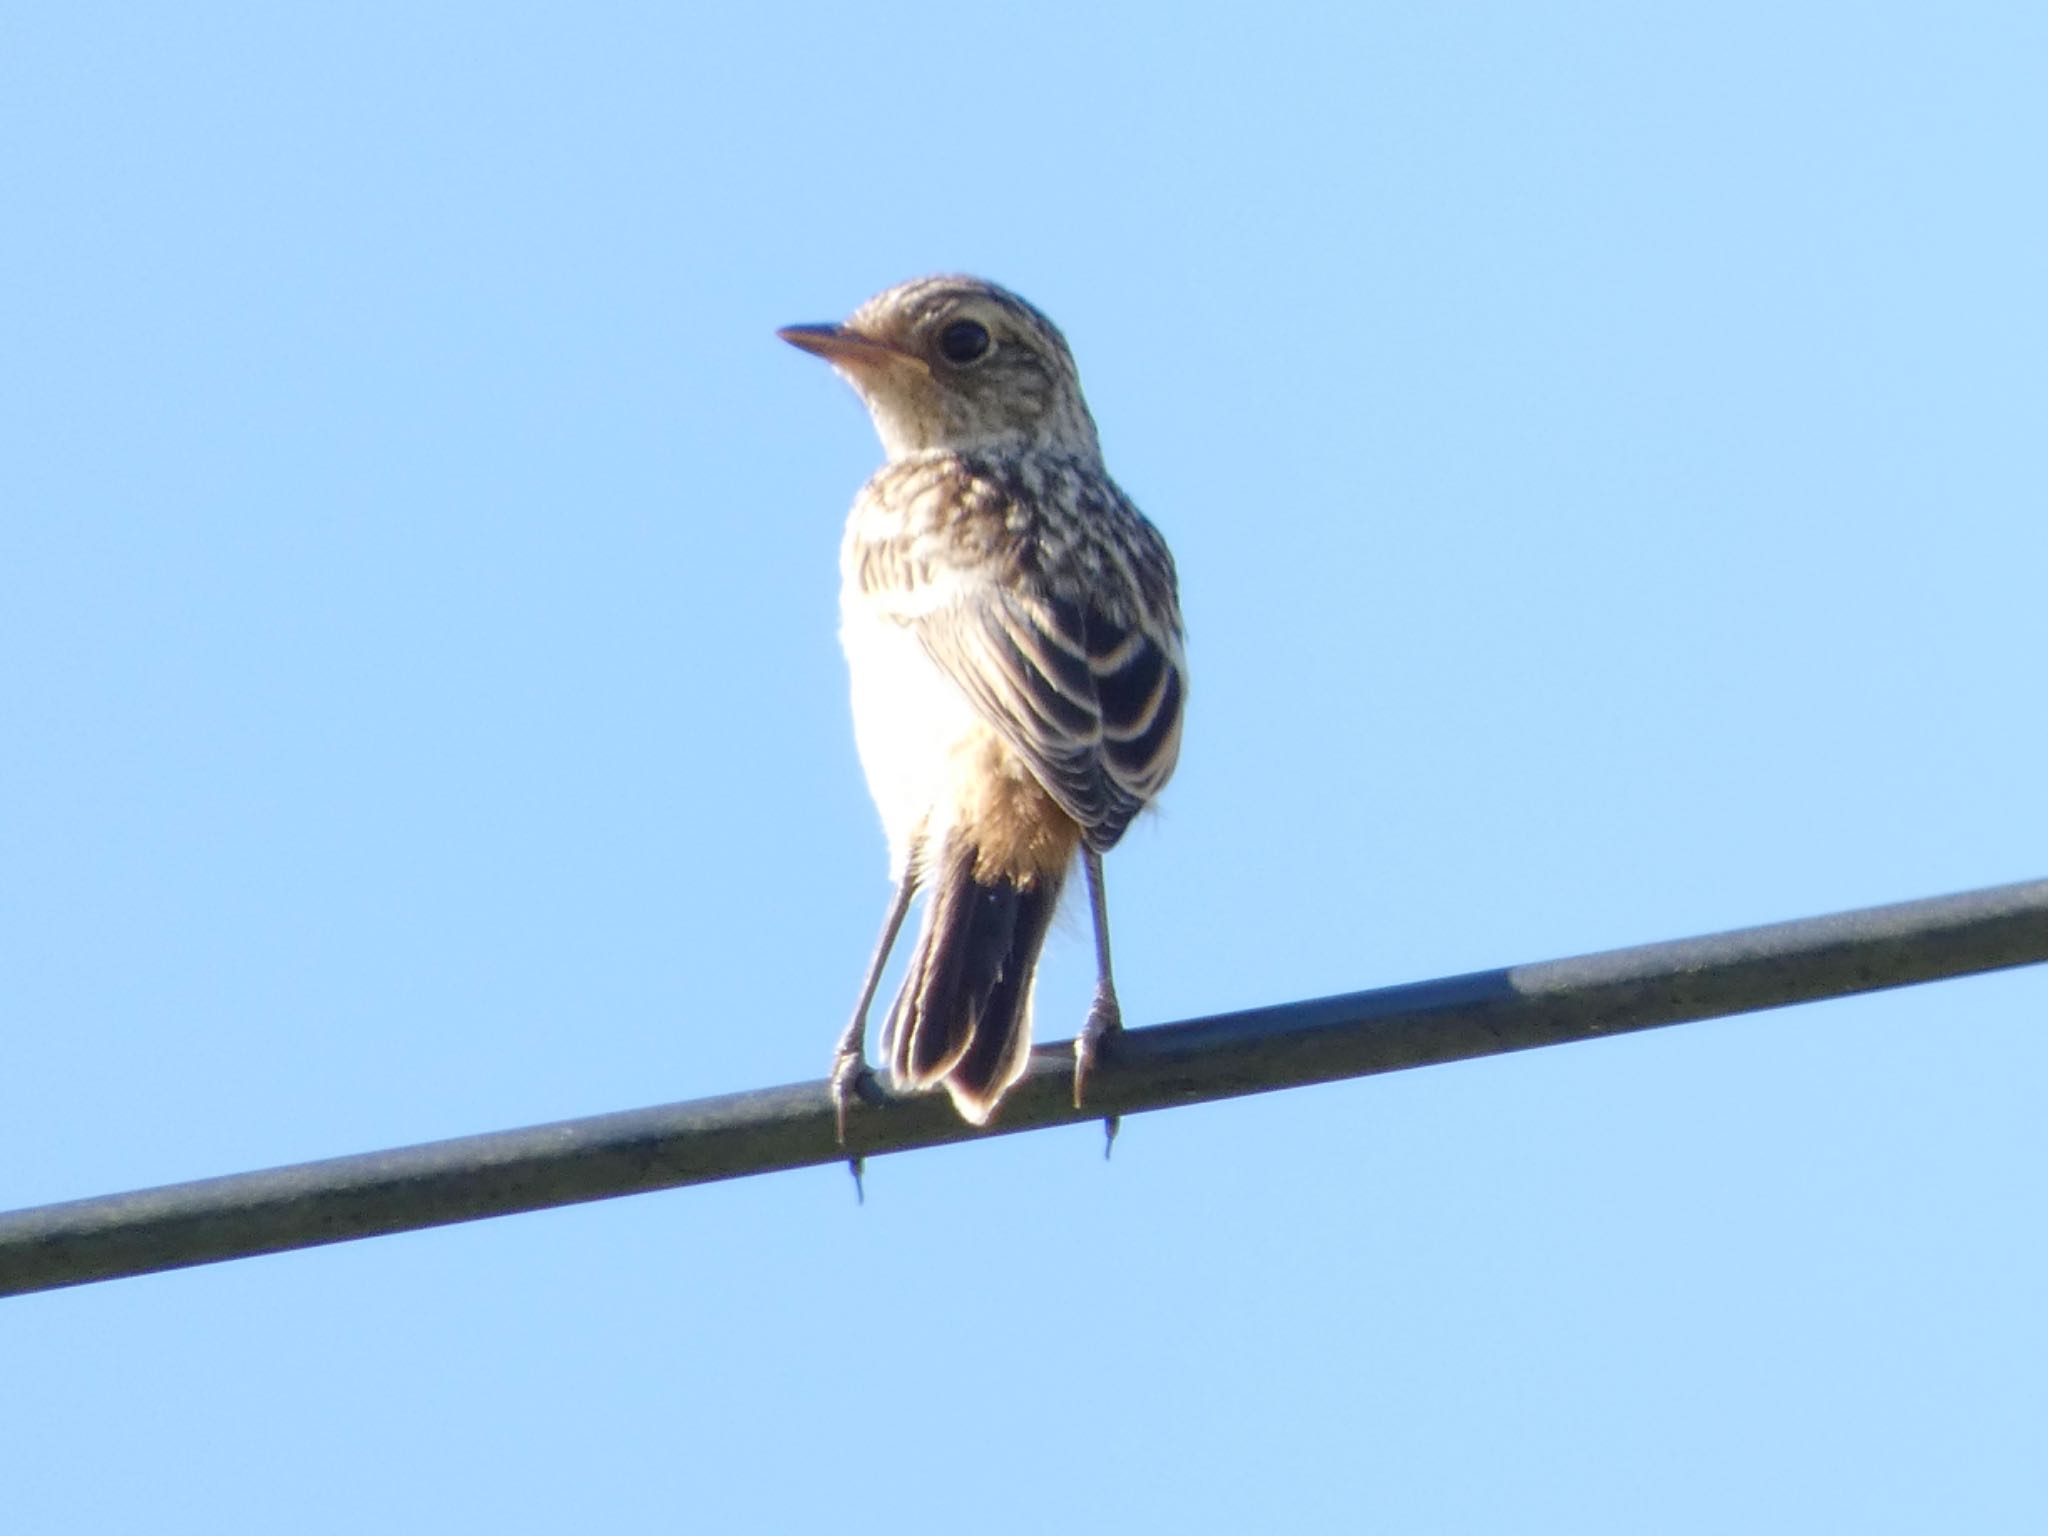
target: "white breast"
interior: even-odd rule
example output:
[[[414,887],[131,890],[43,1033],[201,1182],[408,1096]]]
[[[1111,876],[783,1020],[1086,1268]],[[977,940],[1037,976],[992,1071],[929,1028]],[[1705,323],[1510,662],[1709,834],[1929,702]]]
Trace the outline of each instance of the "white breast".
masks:
[[[913,848],[921,841],[938,845],[954,812],[952,768],[963,749],[990,734],[963,694],[929,659],[909,628],[868,608],[856,594],[848,593],[842,603],[841,638],[849,666],[855,735],[860,758],[890,846],[892,880],[903,877]]]

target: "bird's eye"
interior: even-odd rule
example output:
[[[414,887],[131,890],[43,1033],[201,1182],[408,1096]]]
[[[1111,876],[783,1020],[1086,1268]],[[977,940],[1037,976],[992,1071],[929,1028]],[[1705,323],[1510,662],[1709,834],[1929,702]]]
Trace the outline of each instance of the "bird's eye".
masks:
[[[942,330],[938,338],[938,349],[946,360],[956,365],[964,366],[979,361],[991,350],[991,336],[985,326],[973,320],[961,319],[951,323]]]

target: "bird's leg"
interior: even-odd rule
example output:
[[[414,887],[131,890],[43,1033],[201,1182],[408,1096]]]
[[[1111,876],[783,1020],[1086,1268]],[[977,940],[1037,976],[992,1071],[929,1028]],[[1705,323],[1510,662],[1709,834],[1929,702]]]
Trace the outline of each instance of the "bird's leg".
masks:
[[[1098,967],[1096,992],[1084,1026],[1074,1042],[1074,1106],[1082,1107],[1086,1076],[1104,1039],[1122,1029],[1121,1015],[1113,981],[1101,854],[1084,846],[1082,854],[1092,915]],[[1109,1138],[1113,1141],[1118,1121],[1113,1115],[1105,1121]]]
[[[899,883],[889,909],[852,1018],[837,1043],[830,1083],[838,1140],[843,1146],[846,1138],[846,1118],[848,1102],[865,1070],[865,1036],[867,1017],[889,957],[919,882],[913,860]]]

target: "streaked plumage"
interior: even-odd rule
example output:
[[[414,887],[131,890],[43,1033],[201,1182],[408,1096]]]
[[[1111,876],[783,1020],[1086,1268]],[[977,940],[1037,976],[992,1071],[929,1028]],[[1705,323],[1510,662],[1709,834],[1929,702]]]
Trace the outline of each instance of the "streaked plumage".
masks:
[[[834,1074],[840,1101],[860,1068],[865,1014],[905,907],[920,884],[933,890],[915,953],[884,1032],[884,1054],[898,1088],[946,1087],[965,1118],[983,1124],[1027,1060],[1033,972],[1059,891],[1078,849],[1089,872],[1098,941],[1098,999],[1077,1045],[1076,1098],[1095,1041],[1118,1024],[1098,861],[1167,782],[1178,756],[1186,671],[1173,563],[1163,540],[1109,479],[1064,338],[1016,295],[971,278],[941,277],[910,282],[871,299],[844,326],[788,328],[783,337],[832,361],[868,402],[889,459],[857,497],[842,547],[842,634],[852,677],[856,740],[891,847],[897,897]]]

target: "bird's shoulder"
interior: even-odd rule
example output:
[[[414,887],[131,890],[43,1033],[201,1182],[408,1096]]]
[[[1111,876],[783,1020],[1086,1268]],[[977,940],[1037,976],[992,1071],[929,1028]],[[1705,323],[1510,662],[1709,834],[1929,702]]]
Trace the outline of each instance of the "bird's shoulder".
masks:
[[[1123,624],[1149,617],[1171,631],[1179,628],[1177,581],[1172,556],[1163,538],[1096,461],[1048,452],[978,453],[944,450],[905,456],[886,465],[863,487],[848,523],[841,561],[849,589],[877,598],[912,596],[941,586],[952,593],[985,582],[1004,592],[1093,607]]]

